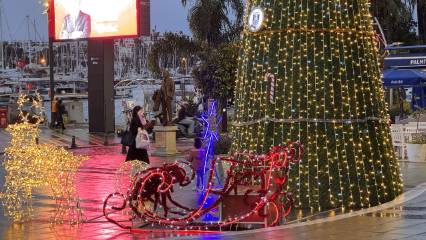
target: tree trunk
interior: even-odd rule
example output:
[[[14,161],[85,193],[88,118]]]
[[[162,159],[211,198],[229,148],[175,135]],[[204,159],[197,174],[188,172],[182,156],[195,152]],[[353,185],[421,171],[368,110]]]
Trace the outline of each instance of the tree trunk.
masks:
[[[227,100],[226,98],[222,98],[221,100],[220,109],[218,109],[220,115],[222,115],[221,130],[221,132],[226,133],[228,132],[228,128],[227,109]]]
[[[400,88],[398,92],[399,92],[399,101],[400,119],[401,121],[404,117],[404,91],[406,90]]]
[[[420,41],[424,44],[426,44],[426,0],[418,0],[417,5],[418,22],[419,36]]]

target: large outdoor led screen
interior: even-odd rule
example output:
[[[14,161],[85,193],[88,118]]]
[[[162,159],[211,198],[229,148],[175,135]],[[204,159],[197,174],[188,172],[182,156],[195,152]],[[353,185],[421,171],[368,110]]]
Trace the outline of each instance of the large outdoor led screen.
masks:
[[[50,34],[57,40],[66,40],[96,38],[109,38],[127,36],[138,36],[138,0],[52,0],[54,8],[50,15],[51,21],[51,29]]]

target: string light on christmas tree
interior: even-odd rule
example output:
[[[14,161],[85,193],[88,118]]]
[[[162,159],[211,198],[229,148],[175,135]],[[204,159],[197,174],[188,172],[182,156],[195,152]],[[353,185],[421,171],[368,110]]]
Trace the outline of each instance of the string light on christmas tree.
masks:
[[[234,136],[232,150],[237,151],[247,150],[261,153],[265,152],[272,146],[283,144],[292,140],[297,140],[305,144],[306,153],[300,164],[291,170],[287,188],[294,193],[298,207],[315,210],[329,209],[337,207],[369,207],[392,200],[402,192],[402,182],[398,164],[394,154],[390,137],[389,122],[380,76],[375,36],[372,26],[368,0],[340,1],[309,0],[301,3],[293,1],[251,0],[247,2],[247,11],[241,48],[235,94],[236,100],[236,120],[232,130]],[[262,28],[253,32],[249,22],[256,22],[254,18],[259,8],[263,13]],[[274,76],[275,82],[267,81],[266,76]],[[274,91],[275,101],[270,101],[272,88]]]

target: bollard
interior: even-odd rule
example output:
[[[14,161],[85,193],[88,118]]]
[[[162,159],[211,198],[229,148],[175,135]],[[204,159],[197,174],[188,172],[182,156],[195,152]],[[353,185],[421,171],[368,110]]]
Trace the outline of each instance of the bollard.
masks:
[[[125,145],[122,145],[122,154],[127,154],[127,149]]]
[[[75,136],[72,136],[71,149],[73,149],[77,148],[76,141],[76,140]]]
[[[108,146],[108,135],[105,134],[104,137],[104,146]]]
[[[39,140],[38,136],[35,140],[35,141],[38,146],[39,142]]]

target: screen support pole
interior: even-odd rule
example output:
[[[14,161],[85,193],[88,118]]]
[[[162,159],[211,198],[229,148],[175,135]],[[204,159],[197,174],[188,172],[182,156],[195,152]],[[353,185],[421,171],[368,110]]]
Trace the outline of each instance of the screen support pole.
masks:
[[[89,118],[89,131],[92,133],[102,133],[106,134],[113,133],[115,129],[114,78],[114,40],[110,39],[103,39],[97,40],[93,39],[88,41],[88,96]]]
[[[50,79],[49,83],[50,95],[51,113],[51,122],[53,122],[54,116],[54,114],[52,110],[53,108],[52,104],[55,96],[54,75],[54,62],[53,43],[53,38],[51,37],[49,37],[49,47],[48,45],[49,51],[49,75]]]

